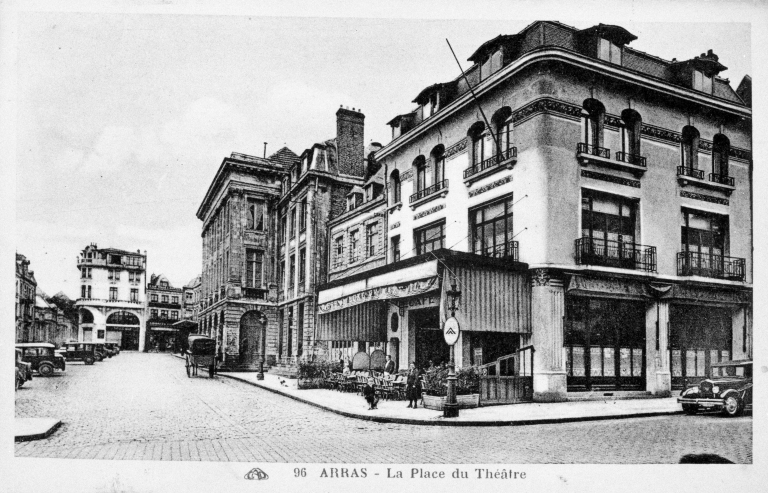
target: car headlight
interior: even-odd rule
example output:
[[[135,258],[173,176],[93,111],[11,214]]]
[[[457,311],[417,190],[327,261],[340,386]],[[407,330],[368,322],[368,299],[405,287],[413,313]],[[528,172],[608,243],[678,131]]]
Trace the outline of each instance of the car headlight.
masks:
[[[699,391],[698,385],[685,390],[683,394],[684,396],[687,395],[694,393],[698,393]]]
[[[719,388],[718,386],[713,386],[712,390],[713,394],[717,395],[718,394],[720,389]]]

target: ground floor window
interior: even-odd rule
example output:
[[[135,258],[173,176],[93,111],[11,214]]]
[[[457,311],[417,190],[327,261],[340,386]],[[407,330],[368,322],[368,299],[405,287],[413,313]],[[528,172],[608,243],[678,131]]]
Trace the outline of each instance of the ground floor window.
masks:
[[[645,386],[645,303],[641,301],[601,299],[571,296],[566,298],[566,312],[565,339],[567,384],[569,391],[605,389],[642,390]]]
[[[670,310],[670,326],[669,343],[672,384],[673,389],[685,388],[688,383],[695,383],[709,375],[710,364],[731,359],[732,349],[732,322],[730,309],[724,308],[710,307],[699,305],[671,305]]]

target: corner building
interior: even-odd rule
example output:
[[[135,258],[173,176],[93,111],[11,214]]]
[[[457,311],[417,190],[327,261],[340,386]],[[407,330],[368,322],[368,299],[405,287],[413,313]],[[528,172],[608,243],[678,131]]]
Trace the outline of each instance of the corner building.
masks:
[[[457,366],[484,363],[532,344],[535,400],[562,400],[596,392],[666,394],[704,376],[712,362],[752,357],[752,239],[751,80],[747,76],[736,91],[719,74],[727,69],[711,50],[691,59],[666,61],[628,46],[637,38],[623,27],[602,24],[581,30],[555,22],[535,22],[516,34],[499,36],[481,45],[469,59],[473,64],[461,78],[428,86],[414,98],[416,108],[391,120],[392,141],[375,154],[387,180],[386,266],[332,281],[319,292],[320,310],[366,310],[377,296],[387,302],[383,313],[366,312],[385,327],[387,341],[398,339],[398,366],[447,358],[447,349],[438,330],[446,316],[446,286],[454,277],[463,292],[456,315],[463,330],[456,348]]]

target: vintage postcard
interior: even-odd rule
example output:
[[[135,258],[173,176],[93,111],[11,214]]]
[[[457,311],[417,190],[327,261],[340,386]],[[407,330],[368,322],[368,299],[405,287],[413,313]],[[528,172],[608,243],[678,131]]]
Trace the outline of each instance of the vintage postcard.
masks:
[[[766,8],[741,2],[585,4],[585,11],[552,2],[519,10],[514,3],[399,3],[375,6],[338,2],[283,5],[190,2],[18,3],[2,7],[4,209],[9,217],[3,260],[15,255],[15,306],[11,320],[11,278],[3,278],[4,360],[14,359],[14,390],[4,386],[7,439],[4,473],[6,491],[326,491],[362,489],[503,491],[713,491],[729,488],[753,492],[764,478],[762,391],[765,313],[759,301],[765,178],[753,132],[762,130],[760,79]]]

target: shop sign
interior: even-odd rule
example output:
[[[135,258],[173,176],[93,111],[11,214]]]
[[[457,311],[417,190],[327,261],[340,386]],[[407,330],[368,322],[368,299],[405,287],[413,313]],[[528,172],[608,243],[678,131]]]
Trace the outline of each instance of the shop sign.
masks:
[[[342,298],[318,305],[318,311],[321,313],[327,313],[363,303],[372,301],[392,299],[412,297],[431,291],[438,290],[438,281],[436,277],[428,279],[374,288],[350,295]]]
[[[405,303],[407,307],[415,309],[427,307],[435,307],[439,305],[439,298],[435,295],[430,295],[426,296],[410,298]]]
[[[445,322],[443,326],[443,333],[445,341],[448,345],[453,346],[457,341],[459,336],[460,330],[458,320],[454,317],[449,317]]]

